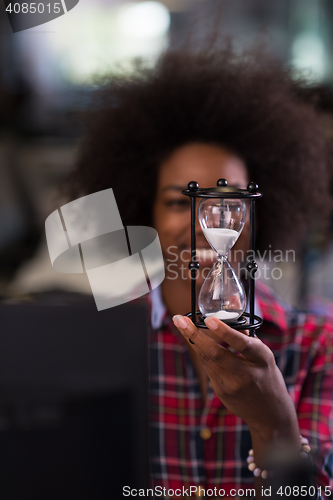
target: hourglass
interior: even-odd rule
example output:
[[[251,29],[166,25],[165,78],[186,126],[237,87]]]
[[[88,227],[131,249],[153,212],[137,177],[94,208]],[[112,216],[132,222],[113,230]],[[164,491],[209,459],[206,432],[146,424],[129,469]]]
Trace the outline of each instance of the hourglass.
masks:
[[[255,199],[262,196],[256,184],[251,182],[246,189],[228,187],[226,179],[218,179],[216,188],[200,189],[197,183],[193,181],[188,184],[188,189],[182,192],[191,198],[191,261],[189,265],[191,272],[191,295],[192,311],[188,315],[196,325],[202,328],[207,328],[204,322],[205,318],[213,316],[239,330],[248,329],[252,332],[262,324],[262,319],[254,315],[254,275],[258,267],[254,259],[247,263],[246,268],[249,276],[249,313],[245,312],[247,300],[243,285],[228,260],[228,253],[236,242],[245,224],[247,210],[244,199],[250,199],[250,255],[254,256],[255,252],[254,241],[255,229],[254,225],[255,221],[254,206]],[[198,219],[205,238],[216,253],[216,261],[206,277],[201,288],[198,299],[199,312],[196,308],[196,279],[200,266],[196,259],[196,198],[201,198],[198,209]]]

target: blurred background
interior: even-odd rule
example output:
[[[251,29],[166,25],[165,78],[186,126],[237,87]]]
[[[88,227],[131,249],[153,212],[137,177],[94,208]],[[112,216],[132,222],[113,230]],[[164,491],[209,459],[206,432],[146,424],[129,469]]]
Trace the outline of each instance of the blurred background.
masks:
[[[211,29],[217,12],[224,6],[219,25],[221,37],[229,36],[239,50],[250,47],[259,39],[264,41],[268,51],[281,62],[293,65],[296,73],[304,73],[320,92],[319,106],[331,115],[333,111],[333,2],[329,0],[170,0],[149,1],[80,0],[79,4],[65,15],[46,24],[13,34],[2,2],[0,8],[0,293],[1,297],[18,297],[28,300],[31,293],[57,289],[90,292],[85,276],[60,274],[52,269],[46,248],[44,226],[45,218],[55,209],[57,188],[74,164],[81,139],[85,133],[83,114],[91,106],[91,96],[95,88],[95,79],[121,64],[124,68],[132,58],[141,57],[153,63],[165,46],[182,44],[191,33],[198,48]],[[286,300],[294,305],[327,312],[333,316],[333,309],[329,302],[333,299],[333,245],[332,232],[323,231],[321,222],[317,223],[298,255],[295,263],[273,263],[283,269],[283,278],[268,281]]]

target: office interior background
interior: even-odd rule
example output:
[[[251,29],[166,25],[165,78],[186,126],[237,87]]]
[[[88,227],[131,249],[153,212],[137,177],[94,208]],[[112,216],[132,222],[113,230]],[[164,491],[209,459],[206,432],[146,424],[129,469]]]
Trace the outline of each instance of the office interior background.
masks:
[[[62,275],[52,269],[46,247],[44,225],[46,217],[57,207],[58,187],[74,166],[78,149],[85,132],[86,113],[92,106],[92,98],[100,77],[120,67],[130,72],[132,58],[144,58],[152,64],[167,46],[176,47],[188,42],[199,48],[207,39],[217,18],[220,45],[229,39],[239,52],[261,42],[272,56],[282,63],[294,65],[295,75],[304,74],[319,92],[320,98],[318,105],[333,117],[333,3],[329,0],[183,0],[138,1],[101,0],[80,0],[76,7],[63,16],[46,24],[13,34],[2,2],[0,9],[0,296],[6,300],[31,300],[38,294],[58,290],[89,292],[83,276]],[[295,306],[333,314],[333,229],[324,230],[321,221],[315,221],[314,228],[297,254],[296,262],[273,263],[283,271],[281,279],[270,279],[269,283],[286,300]]]

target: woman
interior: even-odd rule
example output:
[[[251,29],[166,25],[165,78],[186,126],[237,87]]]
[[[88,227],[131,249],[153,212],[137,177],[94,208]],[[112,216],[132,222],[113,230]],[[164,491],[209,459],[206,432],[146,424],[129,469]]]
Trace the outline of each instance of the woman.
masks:
[[[125,225],[152,225],[157,229],[166,263],[166,277],[159,291],[152,293],[151,378],[151,458],[153,485],[166,488],[165,496],[205,495],[219,497],[248,495],[245,491],[254,487],[254,473],[247,468],[248,451],[252,448],[251,460],[256,473],[256,495],[259,499],[272,463],[276,468],[295,470],[302,444],[299,437],[300,432],[309,439],[314,460],[313,479],[322,489],[315,492],[319,496],[332,481],[332,326],[322,319],[289,311],[264,287],[257,285],[257,307],[264,319],[257,338],[251,338],[214,319],[207,320],[208,334],[200,331],[184,316],[190,309],[190,279],[188,270],[190,239],[190,219],[189,200],[180,193],[192,179],[204,187],[215,186],[218,178],[225,177],[229,184],[245,187],[249,180],[255,180],[265,195],[257,204],[258,249],[286,250],[294,247],[300,240],[312,218],[322,216],[329,206],[328,187],[329,153],[324,134],[324,122],[312,106],[301,101],[298,95],[302,84],[293,82],[289,74],[270,63],[259,63],[255,57],[237,58],[230,50],[216,54],[166,52],[153,69],[139,67],[132,77],[114,77],[106,87],[97,117],[83,145],[79,162],[70,184],[73,197],[112,187]],[[198,226],[197,243],[201,270],[212,265],[209,247]],[[248,247],[248,224],[234,247],[245,254]],[[293,477],[285,483],[308,487],[312,482],[300,484]],[[277,465],[276,451],[282,452],[283,458]],[[201,271],[198,284],[205,278]]]

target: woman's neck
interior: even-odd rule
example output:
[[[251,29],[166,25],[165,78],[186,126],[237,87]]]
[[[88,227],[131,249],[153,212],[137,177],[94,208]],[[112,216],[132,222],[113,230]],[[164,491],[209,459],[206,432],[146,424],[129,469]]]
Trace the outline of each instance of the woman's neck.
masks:
[[[188,280],[184,280],[180,279],[172,280],[167,277],[162,284],[162,295],[163,301],[171,317],[177,314],[186,315],[191,309],[191,296],[190,283]]]

